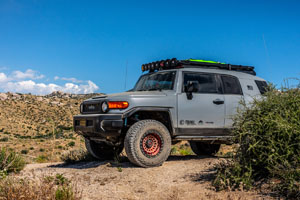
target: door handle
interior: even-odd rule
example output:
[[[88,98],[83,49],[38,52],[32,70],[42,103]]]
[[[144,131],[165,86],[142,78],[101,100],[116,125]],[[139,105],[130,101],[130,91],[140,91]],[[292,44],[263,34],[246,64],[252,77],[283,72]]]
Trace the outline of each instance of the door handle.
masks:
[[[217,105],[224,104],[224,100],[219,99],[215,99],[214,101],[213,99],[213,103]]]

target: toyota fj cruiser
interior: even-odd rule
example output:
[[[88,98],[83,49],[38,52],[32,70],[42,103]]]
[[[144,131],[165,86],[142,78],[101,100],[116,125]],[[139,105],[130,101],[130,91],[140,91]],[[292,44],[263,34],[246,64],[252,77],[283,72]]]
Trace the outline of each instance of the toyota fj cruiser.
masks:
[[[80,115],[74,116],[74,130],[84,137],[87,150],[95,157],[99,159],[108,159],[121,152],[124,147],[129,160],[136,165],[143,167],[159,166],[168,158],[171,148],[171,144],[183,140],[189,141],[193,152],[198,155],[216,154],[221,144],[230,142],[230,131],[233,122],[231,117],[235,114],[240,101],[244,100],[247,104],[255,97],[265,92],[266,82],[262,79],[257,77],[253,67],[227,64],[217,62],[200,60],[178,60],[174,58],[142,65],[142,72],[148,72],[141,76],[132,90],[123,93],[94,97],[83,102],[80,106]]]

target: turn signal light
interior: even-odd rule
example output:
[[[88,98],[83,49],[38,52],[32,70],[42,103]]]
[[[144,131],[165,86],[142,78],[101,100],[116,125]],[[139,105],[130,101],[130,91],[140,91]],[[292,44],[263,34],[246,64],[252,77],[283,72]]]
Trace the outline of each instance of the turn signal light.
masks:
[[[124,109],[128,108],[129,104],[128,102],[124,101],[114,101],[112,102],[108,102],[108,108],[111,109]]]

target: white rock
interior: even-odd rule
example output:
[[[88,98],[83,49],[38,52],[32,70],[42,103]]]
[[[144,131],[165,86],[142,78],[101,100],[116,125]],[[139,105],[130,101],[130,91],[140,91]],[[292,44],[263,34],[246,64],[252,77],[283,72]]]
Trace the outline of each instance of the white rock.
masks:
[[[8,99],[8,95],[4,93],[0,93],[0,100],[4,100]]]
[[[43,101],[43,97],[37,97],[37,101]]]

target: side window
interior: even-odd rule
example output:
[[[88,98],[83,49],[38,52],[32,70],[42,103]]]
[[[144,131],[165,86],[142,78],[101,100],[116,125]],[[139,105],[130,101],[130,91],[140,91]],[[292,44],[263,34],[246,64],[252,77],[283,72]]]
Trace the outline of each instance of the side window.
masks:
[[[196,93],[220,93],[218,92],[219,90],[218,85],[216,80],[216,76],[213,74],[194,73],[184,73],[184,89],[187,84],[188,81],[198,82],[198,92]]]
[[[263,81],[255,80],[255,82],[261,94],[264,94],[267,90],[267,85],[266,81]]]
[[[223,85],[224,90],[224,94],[230,94],[243,95],[243,93],[238,78],[234,77],[235,76],[221,75],[221,78]]]

